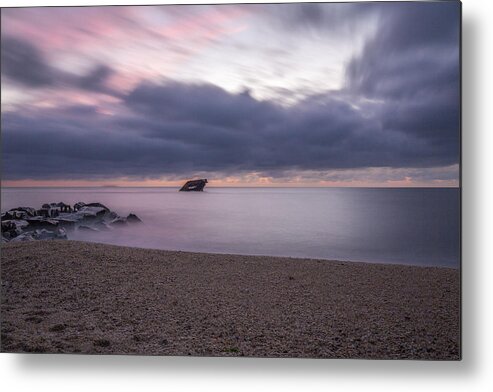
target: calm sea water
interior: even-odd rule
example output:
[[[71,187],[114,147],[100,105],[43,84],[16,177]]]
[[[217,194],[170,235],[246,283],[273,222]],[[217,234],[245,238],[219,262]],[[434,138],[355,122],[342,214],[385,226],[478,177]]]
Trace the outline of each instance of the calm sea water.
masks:
[[[112,232],[91,233],[69,233],[69,238],[120,245],[151,248],[206,252],[302,257],[358,261],[459,267],[460,243],[459,189],[373,189],[351,188],[209,188],[201,193],[184,193],[175,188],[1,188],[1,211],[18,206],[30,206],[38,208],[45,202],[101,202],[120,215],[136,213],[145,223]]]

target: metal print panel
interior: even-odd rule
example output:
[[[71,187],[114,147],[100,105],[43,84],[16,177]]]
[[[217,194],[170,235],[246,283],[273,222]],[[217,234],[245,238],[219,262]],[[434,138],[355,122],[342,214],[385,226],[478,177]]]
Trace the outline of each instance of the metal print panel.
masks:
[[[461,4],[455,1],[432,2],[389,2],[3,8],[1,13],[2,161],[1,348],[2,352],[393,359],[459,360],[460,356],[460,52]]]

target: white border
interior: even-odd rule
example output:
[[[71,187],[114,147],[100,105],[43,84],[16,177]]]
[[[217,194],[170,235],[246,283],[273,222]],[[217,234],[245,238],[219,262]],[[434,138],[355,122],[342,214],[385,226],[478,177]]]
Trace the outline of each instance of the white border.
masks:
[[[490,120],[493,102],[492,91],[493,2],[481,0],[463,0],[463,236],[463,361],[455,362],[268,359],[187,358],[54,355],[0,354],[0,380],[3,390],[55,391],[62,390],[80,391],[105,390],[129,391],[153,389],[207,391],[295,391],[333,388],[337,391],[413,391],[487,391],[493,386],[490,358],[493,351],[492,341],[493,325],[493,283],[493,257],[490,246],[493,230],[488,223],[493,222],[493,175],[493,128]],[[0,0],[0,6],[127,4],[165,4],[167,1],[130,1],[44,0],[40,1]],[[202,1],[177,1],[170,2],[189,4]],[[221,3],[226,1],[215,0],[210,3]]]

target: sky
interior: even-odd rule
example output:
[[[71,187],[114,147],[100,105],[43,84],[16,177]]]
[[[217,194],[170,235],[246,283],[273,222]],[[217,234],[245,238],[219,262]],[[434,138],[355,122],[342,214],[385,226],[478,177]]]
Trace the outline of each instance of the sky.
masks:
[[[460,131],[460,2],[444,2],[280,4],[23,8],[1,9],[1,110],[2,186],[154,186],[179,185],[189,178],[208,178],[211,186],[310,186],[459,187]]]

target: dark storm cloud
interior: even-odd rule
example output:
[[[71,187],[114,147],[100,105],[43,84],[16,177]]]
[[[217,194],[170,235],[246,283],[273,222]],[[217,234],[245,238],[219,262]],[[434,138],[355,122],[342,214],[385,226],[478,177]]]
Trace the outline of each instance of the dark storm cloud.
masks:
[[[106,116],[89,107],[70,107],[63,111],[44,109],[21,113],[6,113],[3,117],[3,154],[5,179],[36,178],[72,178],[132,176],[154,178],[165,175],[190,175],[197,172],[221,172],[226,174],[259,171],[273,173],[289,170],[322,170],[376,166],[399,167],[422,167],[453,165],[455,159],[448,151],[434,148],[435,140],[382,128],[380,118],[369,117],[362,111],[339,99],[330,96],[311,98],[293,107],[285,108],[256,100],[247,94],[231,94],[212,85],[154,85],[146,83],[139,86],[125,98],[128,116]]]
[[[55,76],[52,69],[48,64],[41,53],[37,48],[25,41],[12,37],[2,35],[1,42],[2,51],[1,62],[2,75],[30,87],[41,87],[53,85],[55,81]]]
[[[350,62],[347,69],[347,90],[353,95],[383,102],[379,107],[379,114],[383,128],[420,138],[428,143],[437,153],[446,154],[458,162],[459,151],[460,101],[460,79],[459,48],[460,4],[456,2],[423,3],[393,4],[385,5],[387,12],[380,15],[381,25],[376,36],[367,42],[361,54]]]
[[[84,75],[78,75],[74,73],[69,73],[53,67],[38,48],[32,44],[21,39],[6,35],[2,35],[1,42],[2,53],[1,58],[1,63],[2,75],[12,81],[28,88],[36,88],[53,87],[62,88],[66,87],[113,94],[116,93],[107,88],[104,84],[107,79],[114,72],[109,66],[100,64]]]
[[[153,167],[155,172],[172,166],[184,149],[172,141],[158,142],[118,128],[111,120],[90,107],[82,107],[78,109],[71,107],[67,111],[39,110],[21,115],[7,112],[2,119],[4,131],[2,135],[3,165],[5,178],[85,178],[119,176],[127,175],[136,176],[149,173],[149,168]],[[160,158],[153,162],[156,157]]]
[[[280,119],[279,109],[274,105],[268,102],[260,102],[251,97],[247,91],[241,94],[233,95],[218,87],[210,84],[187,84],[171,82],[163,86],[150,83],[144,83],[140,85],[125,98],[125,103],[135,111],[156,118],[164,119],[168,121],[186,121],[225,127],[232,129],[249,129],[270,122],[274,122]]]
[[[459,42],[460,4],[456,2],[423,2],[421,3],[395,3],[380,5],[386,11],[380,13],[380,27],[375,37],[367,42],[362,53],[350,62],[347,71],[349,87],[359,94],[363,94],[370,97],[400,99],[426,93],[431,94],[446,91],[450,94],[458,94],[459,72]]]
[[[113,74],[113,70],[109,66],[100,64],[98,65],[85,75],[81,76],[71,76],[71,81],[72,79],[74,85],[79,87],[79,88],[93,91],[115,93],[106,87],[105,88],[105,83],[108,78]]]

